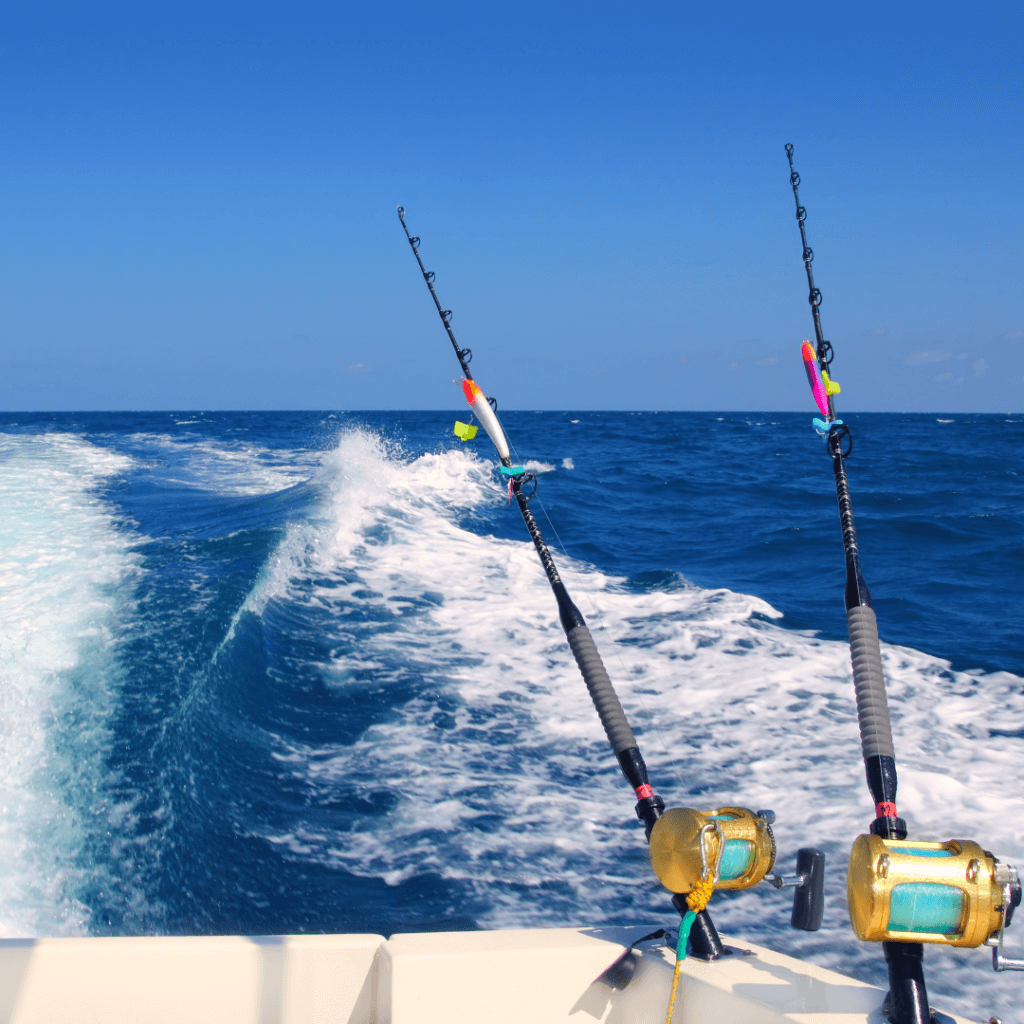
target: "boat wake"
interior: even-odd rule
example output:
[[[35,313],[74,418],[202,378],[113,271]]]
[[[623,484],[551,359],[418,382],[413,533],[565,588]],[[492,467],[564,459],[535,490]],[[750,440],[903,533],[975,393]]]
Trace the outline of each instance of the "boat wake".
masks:
[[[296,784],[326,796],[341,787],[390,809],[339,831],[307,820],[265,835],[284,854],[396,883],[430,872],[460,882],[466,911],[487,928],[645,920],[665,914],[666,896],[651,876],[630,799],[564,640],[545,579],[529,542],[496,539],[473,527],[481,511],[507,501],[488,464],[459,450],[407,460],[367,433],[351,433],[325,463],[325,499],[319,520],[291,528],[247,604],[254,615],[280,604],[317,608],[333,649],[322,678],[335,693],[373,688],[402,695],[352,742],[311,742],[274,736],[274,756]],[[824,848],[829,864],[825,930],[810,936],[788,929],[788,901],[768,891],[715,899],[722,929],[879,980],[880,953],[854,940],[845,910],[845,862],[851,841],[874,816],[863,780],[848,646],[784,628],[779,613],[755,597],[688,586],[682,579],[645,590],[562,557],[567,583],[590,622],[659,789],[670,805],[773,807],[783,870],[791,870],[797,846]],[[1007,673],[954,672],[941,660],[908,648],[882,646],[900,770],[900,807],[914,839],[984,836],[997,855],[1019,863],[1024,853],[1024,805],[1020,748],[1024,727],[1022,680]],[[956,983],[993,984],[985,953],[928,952],[973,965]],[[942,821],[948,834],[932,834],[927,823]]]
[[[369,429],[349,429],[326,453],[270,454],[257,446],[188,445],[159,436],[133,440],[131,457],[71,435],[3,436],[0,475],[6,499],[0,602],[2,768],[6,802],[0,814],[0,930],[6,935],[127,931],[295,929],[289,870],[344,890],[351,917],[372,922],[388,891],[398,894],[387,919],[393,932],[467,918],[489,928],[671,921],[673,913],[648,864],[642,829],[558,623],[549,587],[529,540],[498,536],[509,499],[491,464],[464,448],[413,455]],[[874,816],[863,778],[848,646],[786,627],[782,614],[755,596],[698,587],[660,568],[630,580],[559,555],[559,567],[595,637],[660,792],[669,806],[773,808],[781,869],[790,872],[799,846],[819,846],[828,854],[825,925],[814,935],[789,929],[789,900],[768,889],[713,898],[711,909],[720,930],[884,984],[882,953],[854,939],[845,906],[845,865],[852,840]],[[922,651],[882,644],[900,775],[899,806],[914,839],[975,838],[1010,863],[1024,863],[1024,680],[1008,673],[963,672]],[[203,493],[193,536],[148,546],[114,501],[117,480],[153,479],[151,460],[176,459],[158,483]],[[952,1010],[1014,1004],[1017,984],[992,974],[985,951],[928,949],[930,987]],[[310,897],[302,928],[333,931],[338,923]]]
[[[131,812],[112,795],[112,781],[104,759],[113,739],[109,726],[117,704],[121,669],[116,656],[120,631],[131,612],[131,585],[140,572],[140,558],[131,549],[138,540],[97,492],[131,469],[131,460],[73,435],[55,433],[32,437],[0,435],[0,488],[4,496],[4,513],[0,521],[0,661],[4,673],[0,696],[0,773],[4,800],[0,813],[0,935],[86,934],[91,916],[83,890],[96,887],[119,893],[127,903],[137,898],[131,878],[121,881],[108,856],[96,856],[112,824]]]

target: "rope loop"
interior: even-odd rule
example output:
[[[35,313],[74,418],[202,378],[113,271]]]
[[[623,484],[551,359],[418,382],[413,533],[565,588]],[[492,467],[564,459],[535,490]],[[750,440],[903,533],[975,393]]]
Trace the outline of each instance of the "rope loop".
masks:
[[[453,315],[451,310],[444,310],[440,312],[444,322],[447,326],[449,322]]]
[[[689,908],[696,913],[702,912],[706,907],[713,893],[714,882],[710,877],[697,882],[689,894],[686,895],[686,903]]]
[[[853,446],[852,436],[849,428],[845,425],[835,425],[830,429],[827,441],[829,453],[834,457],[837,453],[844,460],[851,454]],[[844,451],[841,445],[844,439],[848,440],[848,445]]]
[[[432,284],[435,279],[435,274],[432,270],[427,272],[425,272],[424,276],[428,284]]]
[[[460,361],[469,364],[472,360],[472,351],[469,347],[465,348],[459,349],[457,354]]]
[[[824,361],[826,366],[830,366],[834,357],[833,349],[831,344],[828,340],[823,340],[818,347],[817,352],[817,358]]]
[[[791,174],[791,185],[797,186],[802,182],[799,175],[795,170]]]
[[[790,143],[785,144],[785,149],[787,156],[792,157],[794,150],[794,146]]]
[[[487,398],[488,404],[493,408],[491,409],[497,414],[497,401],[495,397],[492,396]]]
[[[797,219],[800,224],[804,223],[806,219],[806,211],[804,207],[798,205],[797,210]]]
[[[813,262],[814,258],[813,250],[809,247],[804,247],[803,258],[806,264]]]
[[[418,251],[418,247],[420,243],[420,239],[418,236],[414,236],[410,239],[410,243],[414,251]]]
[[[819,288],[813,288],[810,293],[809,298],[809,303],[814,307],[820,306],[822,302],[822,294]]]
[[[404,220],[405,212],[404,207],[398,204],[397,209],[398,216],[404,224]]]

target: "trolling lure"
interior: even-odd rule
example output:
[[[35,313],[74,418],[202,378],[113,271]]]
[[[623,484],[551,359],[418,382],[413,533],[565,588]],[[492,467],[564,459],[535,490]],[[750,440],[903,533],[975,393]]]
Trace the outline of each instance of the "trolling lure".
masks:
[[[842,425],[842,421],[834,417],[829,400],[832,395],[840,393],[841,388],[838,383],[830,380],[827,371],[822,369],[809,341],[805,340],[801,349],[804,366],[815,402],[825,420],[814,418],[812,422],[817,432],[823,436],[827,434],[833,425]]]
[[[489,436],[503,462],[509,459],[509,450],[506,438],[492,406],[477,382],[470,377],[462,381],[463,392],[469,405]]]
[[[829,412],[828,395],[816,356],[809,342],[805,340],[802,344],[802,355],[804,366],[814,399],[823,417],[829,418]]]

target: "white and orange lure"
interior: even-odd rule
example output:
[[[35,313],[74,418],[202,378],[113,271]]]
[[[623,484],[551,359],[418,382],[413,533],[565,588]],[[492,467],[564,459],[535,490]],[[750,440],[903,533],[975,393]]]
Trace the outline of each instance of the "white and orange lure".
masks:
[[[462,385],[464,394],[476,417],[491,439],[501,459],[509,460],[509,448],[500,424],[484,393],[474,380],[464,378]]]

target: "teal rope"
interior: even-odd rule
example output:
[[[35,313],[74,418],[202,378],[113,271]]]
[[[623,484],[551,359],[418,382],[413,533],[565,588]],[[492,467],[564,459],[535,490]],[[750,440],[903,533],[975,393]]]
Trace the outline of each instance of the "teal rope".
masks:
[[[688,909],[682,920],[679,930],[676,950],[677,960],[681,960],[686,958],[686,947],[692,927],[697,915],[694,911]]]

